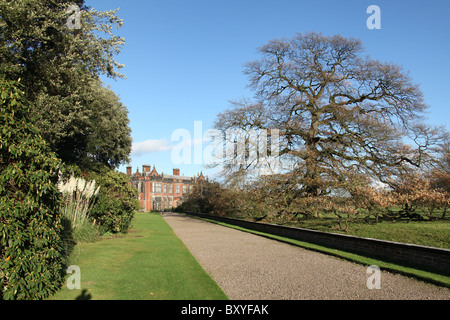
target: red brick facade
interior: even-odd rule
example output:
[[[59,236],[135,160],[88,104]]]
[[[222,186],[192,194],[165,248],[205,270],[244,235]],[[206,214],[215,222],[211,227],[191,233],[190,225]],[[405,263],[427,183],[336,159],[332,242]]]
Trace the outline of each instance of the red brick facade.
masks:
[[[204,180],[203,173],[196,177],[190,177],[180,176],[180,169],[173,169],[173,174],[169,175],[163,173],[159,174],[156,170],[154,165],[152,171],[150,165],[142,165],[142,173],[140,173],[138,168],[136,173],[132,174],[132,168],[127,166],[127,174],[130,178],[131,185],[139,191],[139,199],[142,211],[148,212],[152,210],[161,210],[175,208],[181,204],[185,196],[192,192],[194,184],[199,180]]]

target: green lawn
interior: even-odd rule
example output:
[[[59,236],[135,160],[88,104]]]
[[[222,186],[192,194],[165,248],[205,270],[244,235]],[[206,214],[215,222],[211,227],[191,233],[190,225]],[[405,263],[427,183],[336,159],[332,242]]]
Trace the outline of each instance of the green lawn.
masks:
[[[161,216],[156,213],[137,213],[130,233],[125,236],[102,240],[97,242],[80,244],[75,247],[71,263],[80,267],[81,275],[81,290],[69,290],[66,286],[50,299],[59,300],[88,299],[99,300],[217,300],[227,299],[226,295],[203,269],[181,241],[177,237]]]

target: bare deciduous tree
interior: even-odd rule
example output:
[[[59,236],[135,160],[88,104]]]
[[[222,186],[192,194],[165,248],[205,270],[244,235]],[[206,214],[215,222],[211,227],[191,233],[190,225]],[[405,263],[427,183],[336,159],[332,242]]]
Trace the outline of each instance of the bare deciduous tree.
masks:
[[[427,108],[420,89],[400,66],[375,60],[363,55],[363,47],[359,40],[345,38],[339,35],[330,37],[315,33],[297,34],[293,39],[279,39],[271,41],[260,48],[261,59],[246,64],[245,71],[250,80],[250,87],[255,91],[255,101],[242,101],[234,103],[231,108],[218,115],[215,126],[225,134],[227,130],[232,129],[279,129],[280,141],[279,159],[289,160],[290,172],[301,179],[299,185],[306,195],[322,195],[349,179],[349,173],[362,174],[384,182],[404,166],[419,166],[430,159],[435,141],[434,129],[421,124],[424,112]],[[228,161],[226,168],[229,176],[246,169],[244,165],[237,166]]]

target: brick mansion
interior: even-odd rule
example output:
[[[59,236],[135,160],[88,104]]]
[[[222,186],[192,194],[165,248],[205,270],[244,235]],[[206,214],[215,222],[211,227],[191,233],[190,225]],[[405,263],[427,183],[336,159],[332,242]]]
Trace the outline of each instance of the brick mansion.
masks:
[[[139,172],[139,168],[133,175],[131,166],[126,167],[126,173],[130,178],[130,184],[138,190],[141,209],[141,211],[161,210],[174,208],[178,206],[182,203],[184,197],[191,193],[196,182],[205,179],[202,173],[200,175],[193,177],[188,177],[180,174],[180,169],[173,169],[173,174],[158,173],[154,165],[152,169],[150,165],[142,165],[142,172]]]

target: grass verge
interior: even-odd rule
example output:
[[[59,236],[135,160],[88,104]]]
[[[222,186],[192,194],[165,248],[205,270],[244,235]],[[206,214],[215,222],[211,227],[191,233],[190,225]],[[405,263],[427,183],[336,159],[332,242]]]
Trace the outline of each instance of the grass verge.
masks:
[[[450,287],[450,277],[425,271],[399,265],[351,253],[325,247],[318,245],[292,239],[270,234],[252,230],[214,220],[190,216],[192,217],[227,227],[254,234],[279,241],[301,247],[307,249],[327,254],[349,261],[369,266],[372,265],[377,265],[381,269],[402,274],[408,276],[427,282],[433,283],[441,286]]]
[[[132,229],[128,235],[113,237],[92,243],[85,243],[77,245],[71,258],[71,264],[79,266],[81,274],[81,290],[70,290],[65,286],[49,300],[80,300],[84,299],[103,300],[224,300],[228,298],[214,281],[204,270],[159,214],[153,213],[136,213]]]

